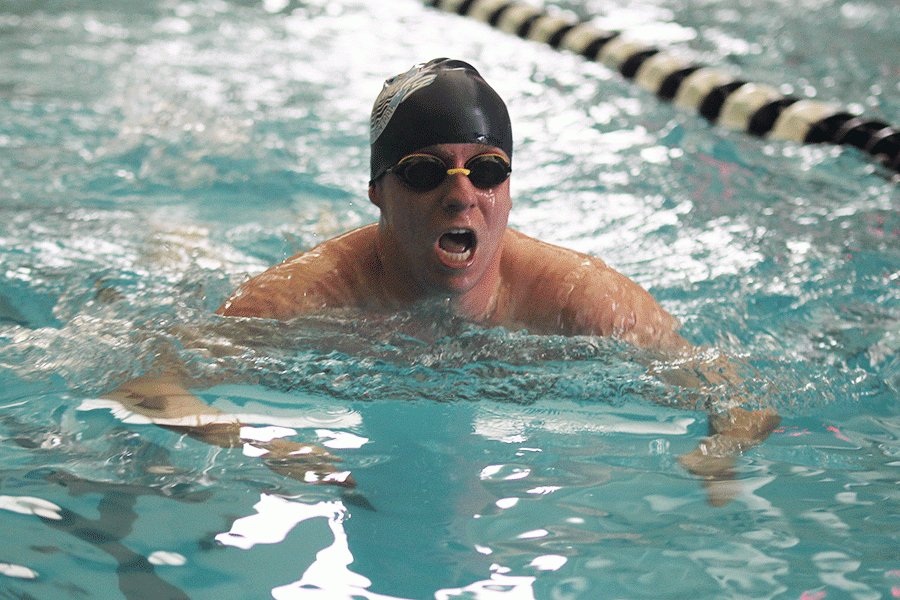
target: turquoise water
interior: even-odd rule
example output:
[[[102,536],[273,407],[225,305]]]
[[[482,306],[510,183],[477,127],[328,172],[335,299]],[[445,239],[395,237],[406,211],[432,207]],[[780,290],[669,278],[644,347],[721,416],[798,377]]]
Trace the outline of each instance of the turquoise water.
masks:
[[[408,1],[173,1],[97,3],[50,1],[0,4],[0,532],[0,596],[22,598],[532,599],[659,598],[888,599],[900,595],[900,193],[895,182],[856,150],[765,141],[721,129],[656,99],[599,65]],[[774,405],[783,416],[782,428],[739,460],[734,500],[722,507],[708,506],[703,485],[676,463],[706,435],[705,414],[690,409],[697,398],[647,375],[643,353],[606,340],[546,337],[477,328],[440,313],[366,317],[345,313],[284,324],[223,322],[210,314],[244,278],[327,237],[378,218],[366,197],[368,112],[385,77],[442,54],[470,60],[507,99],[517,140],[511,225],[529,234],[595,254],[642,284],[682,321],[686,338],[744,358],[754,369],[743,390]],[[892,1],[807,1],[798,6],[763,0],[725,5],[695,0],[603,3],[587,1],[548,5],[640,35],[697,59],[798,94],[834,102],[900,124],[900,11]],[[217,449],[128,417],[97,398],[120,383],[149,370],[158,356],[176,357],[197,380],[201,398],[258,426],[280,426],[341,456],[359,484],[354,493],[285,480],[242,451]]]

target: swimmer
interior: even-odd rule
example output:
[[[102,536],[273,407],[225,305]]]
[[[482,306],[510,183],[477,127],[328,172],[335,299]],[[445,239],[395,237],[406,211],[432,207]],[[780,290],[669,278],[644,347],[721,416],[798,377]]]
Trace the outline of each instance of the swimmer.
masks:
[[[683,357],[694,356],[694,347],[678,333],[678,323],[647,291],[597,258],[535,239],[508,227],[513,149],[511,122],[504,102],[472,66],[459,60],[435,59],[388,80],[375,102],[370,123],[371,167],[368,198],[380,211],[380,222],[338,236],[276,265],[242,285],[217,311],[220,316],[286,319],[333,309],[351,308],[383,312],[443,301],[455,315],[479,324],[526,330],[535,334],[614,336],[635,345]],[[766,438],[779,422],[772,411],[747,411],[736,408],[710,419],[712,438],[681,462],[692,472],[712,481],[728,472],[736,454]],[[153,413],[163,425],[167,414],[185,418],[194,412],[206,422],[183,430],[223,445],[240,444],[239,423],[208,423],[216,412],[170,379],[130,383],[113,393],[125,405],[143,414]],[[700,358],[691,365],[706,377],[694,378],[694,385],[715,384],[722,380],[721,369],[705,368]],[[301,456],[311,470],[329,462],[330,454],[308,448]],[[318,473],[323,482],[351,485],[352,479],[335,480],[335,468]],[[292,454],[285,444],[269,444],[279,461]]]
[[[329,308],[397,309],[436,299],[447,300],[453,313],[477,323],[544,334],[616,336],[640,346],[679,351],[690,346],[677,332],[677,322],[645,290],[597,258],[539,241],[507,227],[511,207],[510,178],[513,149],[511,125],[505,104],[473,67],[461,61],[437,59],[388,81],[376,101],[371,120],[371,179],[367,195],[380,211],[380,221],[325,242],[274,267],[247,282],[217,310],[220,315],[284,319]]]

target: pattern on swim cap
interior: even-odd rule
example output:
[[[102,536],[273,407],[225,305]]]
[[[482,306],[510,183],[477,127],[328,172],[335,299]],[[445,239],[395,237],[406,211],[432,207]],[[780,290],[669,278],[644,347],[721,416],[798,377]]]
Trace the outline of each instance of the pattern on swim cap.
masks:
[[[383,132],[397,108],[403,101],[407,97],[414,92],[431,84],[438,77],[434,72],[425,71],[423,67],[429,66],[420,64],[415,66],[408,71],[385,82],[384,86],[375,103],[372,113],[370,127],[370,139],[373,143]]]
[[[376,180],[407,154],[435,144],[464,143],[481,143],[499,148],[512,158],[512,137],[509,116],[503,101],[472,66],[464,61],[439,57],[424,64],[420,64],[386,82],[373,107],[370,127],[371,145],[371,182]]]

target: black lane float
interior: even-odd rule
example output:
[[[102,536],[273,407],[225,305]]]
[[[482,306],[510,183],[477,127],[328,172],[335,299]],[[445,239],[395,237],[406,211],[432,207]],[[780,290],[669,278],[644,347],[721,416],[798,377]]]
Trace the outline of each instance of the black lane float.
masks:
[[[426,0],[426,5],[452,13],[473,18],[522,38],[547,44],[554,48],[572,52],[601,63],[664,100],[696,113],[714,124],[747,133],[762,138],[792,141],[805,144],[825,143],[852,146],[863,151],[889,170],[900,174],[900,129],[880,120],[852,113],[833,104],[783,94],[769,85],[754,83],[737,78],[719,69],[693,63],[681,57],[627,37],[623,32],[602,30],[586,21],[573,21],[562,16],[549,14],[531,5],[505,0]]]

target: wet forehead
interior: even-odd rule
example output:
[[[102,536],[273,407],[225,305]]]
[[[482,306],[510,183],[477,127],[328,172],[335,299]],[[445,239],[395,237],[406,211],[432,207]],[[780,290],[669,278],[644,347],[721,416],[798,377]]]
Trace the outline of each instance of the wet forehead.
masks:
[[[509,160],[509,158],[503,150],[497,147],[484,144],[470,143],[457,143],[453,144],[438,144],[426,147],[416,150],[413,154],[425,154],[437,157],[447,162],[452,162],[459,159],[464,162],[472,157],[484,154],[498,154]]]

